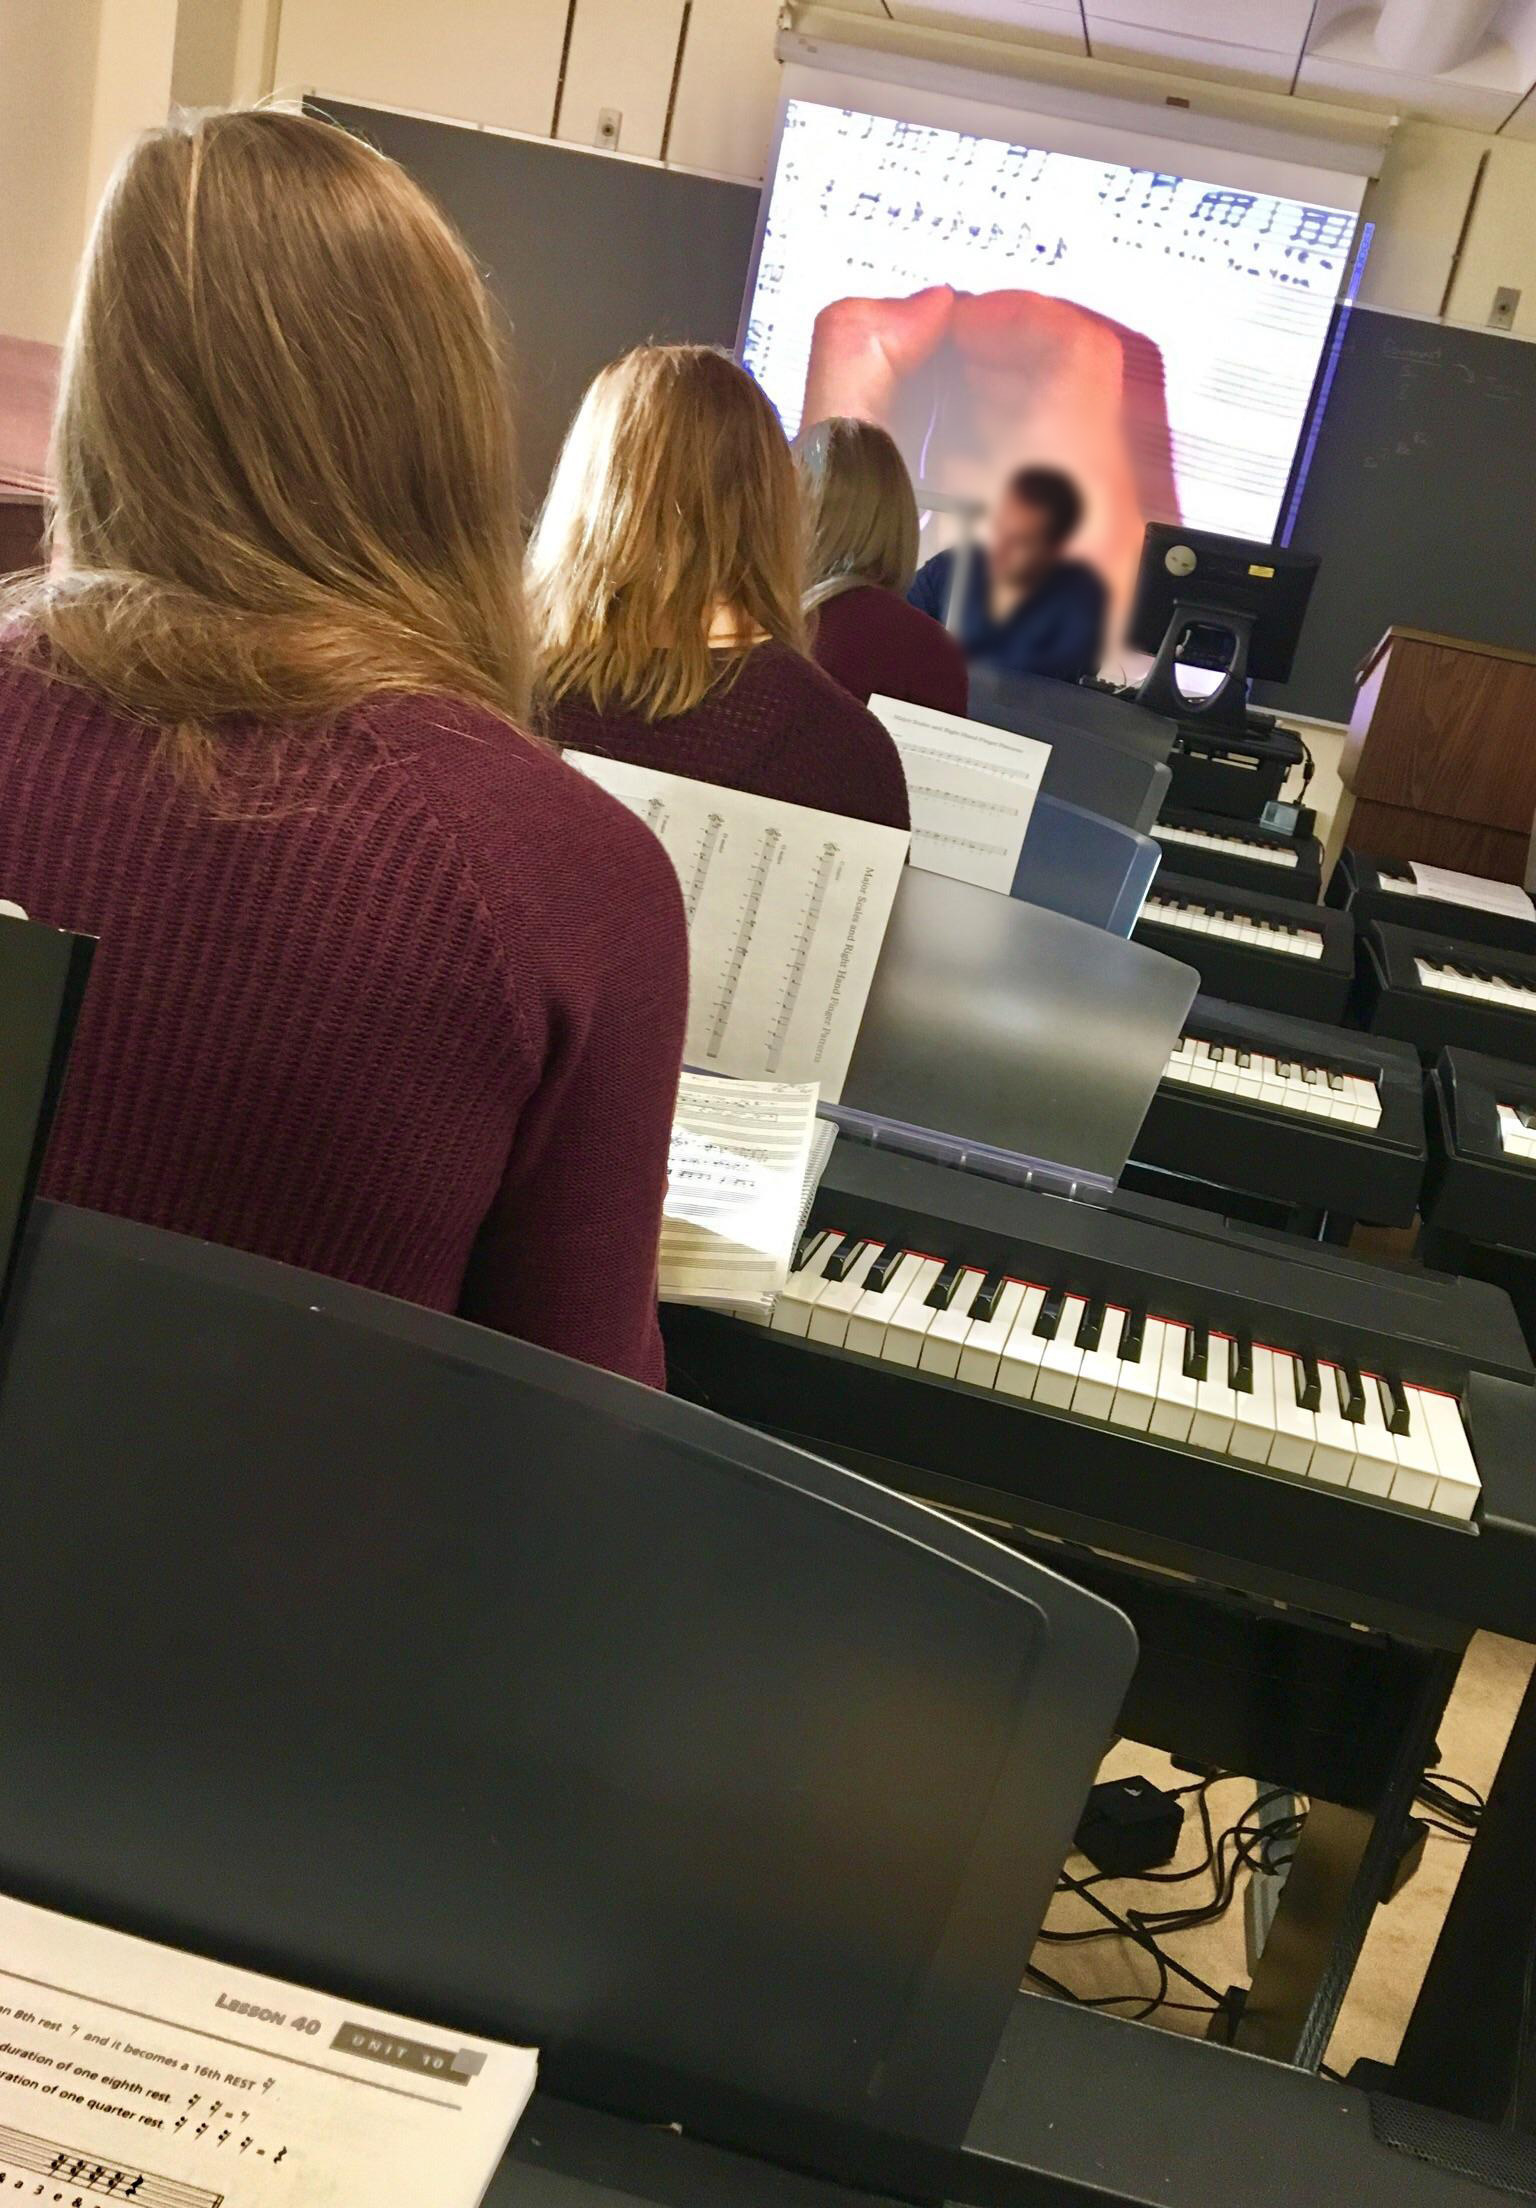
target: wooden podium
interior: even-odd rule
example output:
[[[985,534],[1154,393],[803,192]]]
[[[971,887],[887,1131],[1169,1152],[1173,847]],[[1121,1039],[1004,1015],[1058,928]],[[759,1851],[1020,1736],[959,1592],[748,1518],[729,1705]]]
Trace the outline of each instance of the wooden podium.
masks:
[[[1357,672],[1357,697],[1339,769],[1348,798],[1334,838],[1372,857],[1423,861],[1494,879],[1523,882],[1536,808],[1536,655],[1400,627],[1390,628]]]

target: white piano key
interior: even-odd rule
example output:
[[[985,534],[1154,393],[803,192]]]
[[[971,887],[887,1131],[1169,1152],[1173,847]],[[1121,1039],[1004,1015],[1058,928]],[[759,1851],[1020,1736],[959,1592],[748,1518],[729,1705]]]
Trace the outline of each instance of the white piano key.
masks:
[[[992,1319],[973,1321],[969,1328],[959,1362],[957,1378],[972,1385],[991,1389],[996,1383],[999,1363],[1026,1293],[1026,1283],[1010,1279],[1002,1286]]]
[[[804,1265],[790,1273],[784,1287],[777,1296],[770,1322],[773,1330],[801,1336],[807,1334],[811,1310],[828,1283],[823,1278],[824,1266],[844,1239],[841,1230],[827,1230],[813,1248]]]
[[[808,1339],[832,1346],[844,1346],[850,1319],[862,1296],[867,1275],[885,1246],[876,1240],[865,1244],[842,1281],[827,1284],[809,1313]]]
[[[1098,1349],[1084,1351],[1070,1408],[1078,1415],[1102,1421],[1110,1417],[1122,1370],[1119,1349],[1127,1314],[1120,1307],[1110,1306],[1106,1311]]]
[[[1255,1344],[1253,1355],[1253,1390],[1235,1394],[1236,1413],[1232,1433],[1227,1446],[1227,1454],[1242,1461],[1260,1464],[1267,1463],[1276,1437],[1275,1418],[1275,1362],[1274,1353]]]
[[[1237,1416],[1238,1400],[1230,1385],[1229,1370],[1231,1344],[1227,1336],[1212,1331],[1209,1338],[1208,1373],[1206,1380],[1197,1382],[1194,1413],[1188,1437],[1191,1444],[1219,1453],[1228,1452]]]
[[[920,1369],[953,1378],[957,1375],[961,1354],[970,1326],[970,1307],[976,1293],[987,1276],[983,1269],[969,1268],[961,1275],[948,1308],[935,1315],[924,1340],[918,1362]]]
[[[1275,1436],[1268,1461],[1273,1468],[1300,1476],[1308,1474],[1316,1442],[1316,1425],[1314,1415],[1300,1406],[1296,1396],[1297,1362],[1289,1352],[1274,1351]]]
[[[1321,1398],[1314,1420],[1315,1443],[1307,1475],[1312,1479],[1340,1487],[1349,1485],[1356,1461],[1355,1426],[1343,1417],[1340,1405],[1340,1367],[1320,1360]]]
[[[1087,1298],[1067,1296],[1055,1336],[1045,1344],[1033,1398],[1037,1402],[1063,1408],[1070,1407],[1079,1374],[1083,1354],[1076,1344],[1076,1335],[1087,1308]]]
[[[1390,1496],[1398,1465],[1396,1447],[1385,1418],[1379,1380],[1374,1375],[1364,1374],[1364,1414],[1357,1426],[1355,1436],[1355,1461],[1350,1480],[1352,1491],[1381,1498]]]
[[[1409,1408],[1410,1424],[1408,1433],[1392,1435],[1398,1463],[1391,1491],[1391,1500],[1411,1510],[1428,1510],[1432,1506],[1438,1480],[1438,1470],[1423,1411],[1421,1391],[1404,1386]],[[1383,1410],[1390,1412],[1390,1402],[1384,1399]]]
[[[1196,1383],[1183,1372],[1183,1361],[1189,1330],[1181,1323],[1165,1320],[1154,1405],[1148,1431],[1156,1435],[1180,1442],[1187,1440],[1196,1405]]]
[[[944,1266],[939,1258],[921,1258],[904,1298],[888,1324],[880,1353],[882,1362],[916,1367],[923,1341],[937,1313],[925,1300]]]
[[[880,1357],[889,1321],[899,1307],[923,1259],[916,1253],[905,1253],[880,1291],[865,1288],[849,1318],[844,1346],[850,1351],[876,1358]]]
[[[995,1385],[998,1392],[1023,1399],[1032,1398],[1039,1373],[1040,1361],[1047,1343],[1032,1331],[1047,1291],[1043,1285],[1028,1284],[1000,1358]]]
[[[1117,1376],[1116,1390],[1109,1416],[1111,1424],[1135,1431],[1147,1431],[1156,1401],[1164,1332],[1163,1322],[1150,1318],[1146,1321],[1140,1357],[1133,1362],[1122,1357]]]
[[[1439,1476],[1431,1508],[1436,1515],[1468,1520],[1474,1513],[1480,1493],[1480,1481],[1458,1401],[1453,1397],[1430,1389],[1407,1389],[1417,1415],[1423,1416]]]

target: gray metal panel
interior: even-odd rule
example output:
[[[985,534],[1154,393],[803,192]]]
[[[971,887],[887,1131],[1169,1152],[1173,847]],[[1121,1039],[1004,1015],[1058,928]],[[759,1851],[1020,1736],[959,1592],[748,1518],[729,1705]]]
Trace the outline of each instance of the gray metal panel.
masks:
[[[631,347],[651,339],[733,345],[761,194],[757,187],[700,177],[595,152],[325,100],[310,100],[306,106],[343,124],[398,162],[437,199],[462,231],[510,322],[524,491],[532,504],[541,498],[569,420],[588,382],[603,365]]]
[[[722,2102],[958,2141],[982,2081],[1135,1659],[1130,1626],[1107,1604],[939,1516],[692,1406],[464,1323],[226,1250],[46,1203],[35,1207],[14,1294],[0,1384],[0,1554],[26,1560],[0,1610],[0,1889],[439,2022],[538,2045],[550,2088],[706,2128]]]

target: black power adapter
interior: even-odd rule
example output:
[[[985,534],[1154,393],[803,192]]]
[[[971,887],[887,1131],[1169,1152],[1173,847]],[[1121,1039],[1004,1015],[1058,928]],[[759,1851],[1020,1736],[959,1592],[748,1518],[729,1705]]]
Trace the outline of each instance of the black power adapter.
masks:
[[[1131,1876],[1168,1864],[1177,1852],[1183,1824],[1183,1806],[1175,1797],[1140,1776],[1096,1784],[1091,1790],[1075,1835],[1075,1846],[1097,1869],[1113,1877]]]

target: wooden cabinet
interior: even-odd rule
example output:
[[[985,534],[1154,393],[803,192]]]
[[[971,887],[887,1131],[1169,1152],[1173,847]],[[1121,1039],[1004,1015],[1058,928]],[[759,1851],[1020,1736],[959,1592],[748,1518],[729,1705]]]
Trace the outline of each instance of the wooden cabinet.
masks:
[[[1341,780],[1353,800],[1346,835],[1353,847],[1374,857],[1424,861],[1496,879],[1522,881],[1536,808],[1536,656],[1403,627],[1390,629],[1358,670],[1356,702],[1340,766]]]

